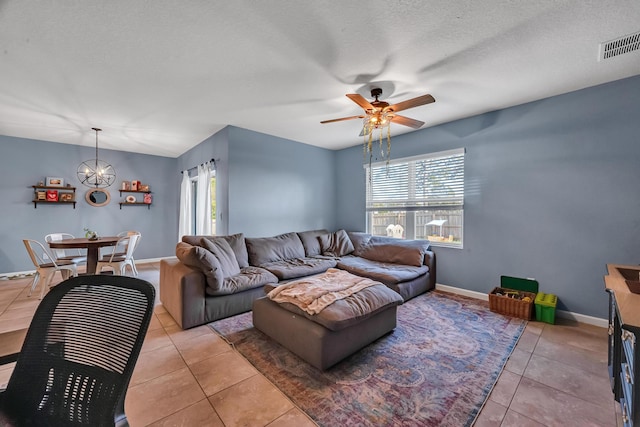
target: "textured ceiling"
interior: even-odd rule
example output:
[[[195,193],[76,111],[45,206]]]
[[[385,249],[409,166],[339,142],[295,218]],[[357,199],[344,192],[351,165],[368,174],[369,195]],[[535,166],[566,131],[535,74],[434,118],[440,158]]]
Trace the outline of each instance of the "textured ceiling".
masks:
[[[640,2],[636,0],[544,0],[528,1],[470,0],[454,1],[398,0],[230,1],[122,0],[46,1],[0,0],[0,134],[94,147],[96,137],[90,127],[101,127],[100,147],[176,158],[228,124],[330,149],[338,149],[359,144],[361,123],[357,120],[320,125],[321,120],[360,114],[361,109],[344,95],[357,92],[367,97],[371,86],[383,87],[383,100],[394,103],[428,93],[437,98],[435,103],[403,111],[403,115],[423,121],[426,127],[640,74],[640,51],[598,62],[598,44],[640,30]],[[394,124],[391,135],[413,130]]]

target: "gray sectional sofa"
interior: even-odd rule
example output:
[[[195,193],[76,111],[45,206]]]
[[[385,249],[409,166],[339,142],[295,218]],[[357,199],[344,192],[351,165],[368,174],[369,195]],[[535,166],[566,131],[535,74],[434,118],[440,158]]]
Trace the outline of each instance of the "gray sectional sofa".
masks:
[[[430,250],[428,240],[402,240],[356,232],[317,230],[293,232],[271,237],[249,238],[241,233],[227,236],[184,236],[176,248],[176,258],[160,260],[160,298],[165,308],[183,329],[189,328],[251,310],[254,299],[265,296],[264,286],[277,284],[324,272],[329,268],[336,267],[357,275],[380,281],[401,295],[405,301],[435,287],[436,275],[435,253]]]

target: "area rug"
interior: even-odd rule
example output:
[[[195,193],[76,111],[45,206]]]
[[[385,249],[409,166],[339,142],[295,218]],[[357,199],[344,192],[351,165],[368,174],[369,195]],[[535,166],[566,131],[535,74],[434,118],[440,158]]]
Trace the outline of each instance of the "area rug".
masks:
[[[526,325],[526,321],[494,313],[489,310],[487,302],[444,292],[434,291],[414,298],[398,307],[398,324],[395,330],[324,372],[311,366],[253,327],[250,312],[212,323],[212,328],[225,338],[251,363],[299,407],[321,426],[471,426],[482,407]]]

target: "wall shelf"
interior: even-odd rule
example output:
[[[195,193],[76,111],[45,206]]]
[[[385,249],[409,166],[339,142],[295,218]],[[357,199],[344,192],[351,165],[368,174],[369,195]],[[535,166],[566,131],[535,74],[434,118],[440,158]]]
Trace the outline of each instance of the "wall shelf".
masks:
[[[127,200],[119,202],[121,210],[123,206],[146,206],[150,211],[151,202],[137,201],[125,201]],[[121,197],[125,193],[134,193],[143,194],[146,196],[152,194],[152,191],[146,190],[148,191],[138,190],[124,190],[120,189],[119,191]]]
[[[147,206],[150,211],[150,209],[151,203],[137,202],[120,202],[119,205],[120,205],[120,209],[122,209],[122,206]]]
[[[122,196],[122,193],[139,193],[150,194],[153,192],[151,191],[130,190],[124,190],[120,189],[119,191],[121,196]]]
[[[30,187],[33,188],[34,194],[34,198],[32,201],[34,205],[34,209],[37,209],[37,204],[68,204],[73,205],[74,210],[76,206],[76,196],[75,198],[76,187],[48,186],[34,185]],[[55,190],[57,193],[58,200],[47,200],[45,194],[45,199],[39,199],[37,194],[43,192],[46,194],[47,190],[51,191]],[[65,195],[64,198],[69,198],[69,200],[62,200],[63,195]]]

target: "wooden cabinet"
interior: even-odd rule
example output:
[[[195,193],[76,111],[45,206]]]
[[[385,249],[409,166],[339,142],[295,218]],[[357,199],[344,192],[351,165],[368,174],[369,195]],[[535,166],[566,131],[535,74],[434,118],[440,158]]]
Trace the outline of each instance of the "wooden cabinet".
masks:
[[[609,295],[608,356],[608,366],[612,390],[615,398],[620,404],[623,423],[624,427],[640,426],[640,387],[634,376],[640,368],[640,352],[636,347],[637,342],[636,338],[640,333],[640,314],[638,308],[640,304],[640,294],[632,293],[626,282],[630,280],[637,280],[637,278],[629,279],[624,275],[633,274],[640,274],[640,267],[608,265],[609,275],[605,277],[606,290]]]
[[[71,204],[75,210],[76,202],[76,195],[75,197],[76,188],[67,186],[47,186],[33,185],[33,198],[34,210],[38,204]]]
[[[123,190],[119,190],[121,198],[125,193],[125,200],[119,203],[121,210],[123,206],[147,206],[149,210],[152,203],[152,191],[128,190]]]

